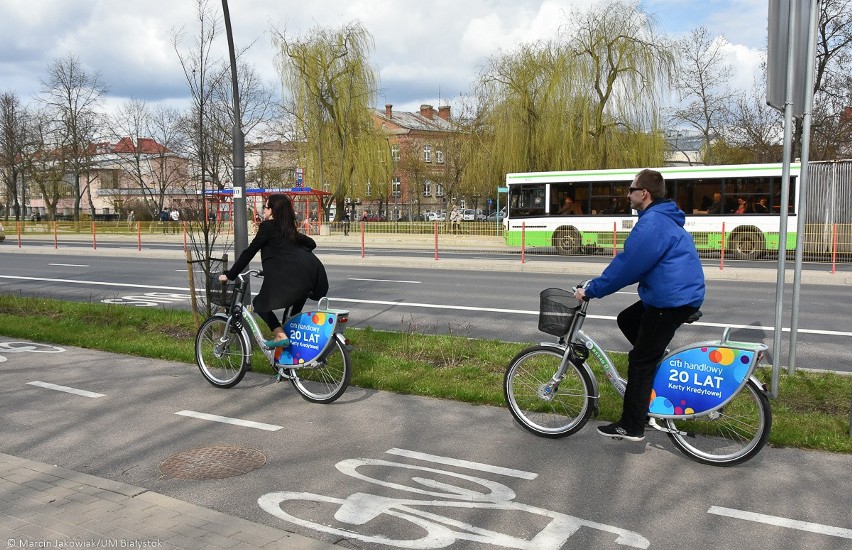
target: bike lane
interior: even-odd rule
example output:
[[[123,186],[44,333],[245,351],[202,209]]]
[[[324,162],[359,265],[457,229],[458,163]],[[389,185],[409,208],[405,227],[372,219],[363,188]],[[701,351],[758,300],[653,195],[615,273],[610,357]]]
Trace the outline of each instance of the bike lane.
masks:
[[[507,410],[352,388],[334,405],[307,404],[287,383],[275,384],[270,377],[250,373],[235,389],[217,390],[205,382],[194,366],[71,348],[31,350],[0,337],[3,424],[0,428],[0,452],[134,485],[227,514],[330,543],[346,540],[347,547],[428,548],[737,548],[746,543],[777,548],[844,548],[849,546],[848,496],[841,482],[852,464],[852,457],[769,447],[747,464],[727,469],[698,465],[681,456],[662,434],[652,434],[641,444],[602,440],[590,425],[574,436],[559,440],[540,439],[516,427]],[[226,464],[233,469],[260,454],[263,462],[244,474],[208,479],[175,476],[176,470],[162,467],[178,461],[185,471],[205,474],[224,466],[197,449],[241,449],[243,462]]]

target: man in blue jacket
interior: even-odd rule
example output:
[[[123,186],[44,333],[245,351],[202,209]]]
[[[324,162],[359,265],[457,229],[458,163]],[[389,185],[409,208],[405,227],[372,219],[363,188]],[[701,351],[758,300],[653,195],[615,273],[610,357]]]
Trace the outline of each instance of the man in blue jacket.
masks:
[[[656,366],[677,329],[692,315],[698,311],[704,299],[705,287],[703,270],[692,237],[684,228],[685,215],[674,202],[665,198],[666,190],[662,175],[656,171],[645,169],[638,173],[629,189],[628,196],[632,208],[638,211],[639,218],[625,242],[623,251],[615,257],[602,274],[574,293],[577,299],[602,298],[638,281],[639,301],[622,311],[617,318],[618,326],[634,347],[628,354],[628,378],[621,419],[617,422],[597,428],[599,433],[608,437],[637,441],[644,439],[644,429]]]

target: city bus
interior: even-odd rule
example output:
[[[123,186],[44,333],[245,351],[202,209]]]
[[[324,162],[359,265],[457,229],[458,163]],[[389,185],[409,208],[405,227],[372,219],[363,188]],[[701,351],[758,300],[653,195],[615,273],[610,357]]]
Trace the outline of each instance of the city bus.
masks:
[[[726,253],[738,259],[756,259],[782,246],[788,251],[796,248],[796,211],[800,163],[791,163],[787,235],[779,238],[782,180],[782,163],[741,165],[681,166],[656,168],[666,180],[667,194],[686,214],[685,229],[692,235],[698,251],[716,251],[725,248]],[[631,210],[627,195],[629,187],[640,168],[544,172],[507,174],[508,213],[504,223],[506,244],[510,246],[550,247],[560,254],[578,254],[619,248],[637,220],[636,212]]]

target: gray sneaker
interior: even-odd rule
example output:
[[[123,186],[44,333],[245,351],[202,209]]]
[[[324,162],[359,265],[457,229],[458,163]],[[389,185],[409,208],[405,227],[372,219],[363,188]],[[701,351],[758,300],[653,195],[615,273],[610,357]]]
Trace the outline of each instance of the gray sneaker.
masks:
[[[644,440],[644,433],[638,432],[629,432],[616,422],[608,425],[598,427],[597,429],[598,433],[604,436],[612,438],[617,440],[640,441]]]

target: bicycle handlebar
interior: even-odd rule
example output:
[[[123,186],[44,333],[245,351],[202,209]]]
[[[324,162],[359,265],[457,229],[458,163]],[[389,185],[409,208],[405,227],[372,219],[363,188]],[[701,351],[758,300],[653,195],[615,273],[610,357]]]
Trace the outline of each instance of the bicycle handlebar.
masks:
[[[263,270],[251,269],[237,275],[237,279],[241,282],[245,280],[246,276],[263,277]]]

